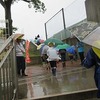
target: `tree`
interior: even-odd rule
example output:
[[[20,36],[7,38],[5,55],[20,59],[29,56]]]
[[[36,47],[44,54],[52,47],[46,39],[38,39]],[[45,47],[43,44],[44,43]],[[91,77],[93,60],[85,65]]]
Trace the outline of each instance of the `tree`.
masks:
[[[44,13],[46,11],[45,4],[39,0],[0,0],[0,3],[3,7],[5,11],[5,15],[6,25],[6,35],[7,39],[11,34],[12,36],[12,24],[11,11],[11,5],[15,3],[13,2],[16,2],[23,1],[28,3],[29,4],[29,8],[31,8],[32,4],[36,12],[40,12]]]
[[[5,37],[6,33],[6,28],[1,28],[0,26],[0,37]],[[13,27],[12,28],[12,33],[15,33],[18,29],[19,28]]]

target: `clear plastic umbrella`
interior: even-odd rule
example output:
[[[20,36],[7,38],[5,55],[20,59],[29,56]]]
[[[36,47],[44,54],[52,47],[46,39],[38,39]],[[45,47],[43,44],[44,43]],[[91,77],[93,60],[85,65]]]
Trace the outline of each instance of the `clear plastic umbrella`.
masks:
[[[82,40],[82,42],[87,44],[91,46],[93,46],[99,49],[100,49],[100,27],[99,27],[94,30]]]

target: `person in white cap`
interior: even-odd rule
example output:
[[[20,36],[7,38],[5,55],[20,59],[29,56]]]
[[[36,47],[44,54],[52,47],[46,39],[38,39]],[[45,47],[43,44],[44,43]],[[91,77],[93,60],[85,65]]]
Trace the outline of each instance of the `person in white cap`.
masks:
[[[48,44],[49,48],[47,51],[47,53],[48,59],[47,59],[50,63],[51,68],[52,72],[53,75],[56,76],[56,70],[57,64],[56,66],[57,61],[61,60],[61,59],[58,54],[55,48],[54,49],[55,44],[53,42],[49,42]]]
[[[26,66],[25,61],[25,57],[24,56],[25,50],[21,42],[21,39],[19,38],[17,39],[16,40],[16,58],[17,68],[17,72],[18,76],[27,76],[25,73]]]

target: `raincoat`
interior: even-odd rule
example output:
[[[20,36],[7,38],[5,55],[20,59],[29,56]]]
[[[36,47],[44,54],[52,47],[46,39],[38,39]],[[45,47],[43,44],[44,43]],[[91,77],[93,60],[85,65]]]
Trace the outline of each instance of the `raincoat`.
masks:
[[[57,63],[56,62],[61,59],[58,54],[56,50],[53,46],[53,43],[50,43],[49,45],[49,49],[47,51],[48,58],[46,59],[50,62],[51,70],[52,68],[52,73],[55,77],[56,75],[56,70],[57,64],[56,66]]]
[[[50,47],[47,51],[48,59],[46,60],[51,61],[61,60],[61,59],[58,54],[55,48],[54,47]]]
[[[92,68],[90,67],[95,66],[95,70],[94,77],[96,86],[98,89],[97,97],[100,98],[100,59],[98,55],[97,54],[99,54],[100,54],[99,51],[100,53],[100,49],[98,52],[98,53],[96,52],[98,51],[94,48],[91,48],[88,52],[85,59],[83,60],[82,65],[87,68]]]

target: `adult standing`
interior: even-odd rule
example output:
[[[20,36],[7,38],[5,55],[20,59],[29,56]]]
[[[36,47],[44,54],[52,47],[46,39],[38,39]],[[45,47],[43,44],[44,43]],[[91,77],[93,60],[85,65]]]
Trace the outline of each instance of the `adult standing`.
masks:
[[[55,43],[51,42],[48,43],[49,49],[48,48],[47,53],[48,59],[47,59],[50,63],[51,68],[52,72],[53,75],[56,76],[56,70],[57,64],[56,66],[57,61],[59,61],[61,59],[58,54],[55,48],[54,49]]]
[[[24,56],[25,50],[22,43],[21,44],[21,39],[17,38],[19,39],[16,39],[16,55],[17,69],[17,74],[20,76],[27,76],[25,73],[26,64],[25,63],[25,57]]]

